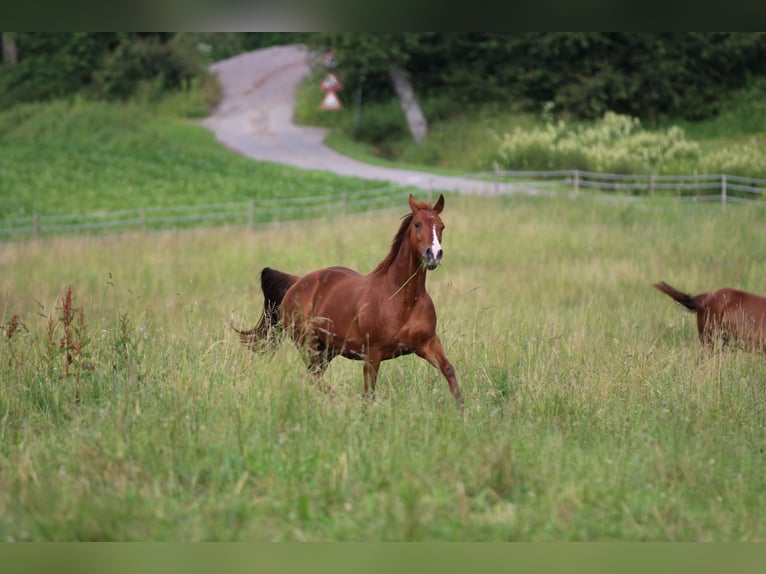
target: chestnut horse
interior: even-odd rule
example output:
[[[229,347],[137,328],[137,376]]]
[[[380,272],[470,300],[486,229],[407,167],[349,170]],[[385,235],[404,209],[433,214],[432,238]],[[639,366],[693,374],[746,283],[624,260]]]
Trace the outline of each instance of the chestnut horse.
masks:
[[[276,326],[284,327],[292,336],[296,345],[303,351],[307,366],[318,380],[330,362],[337,356],[363,361],[364,390],[374,395],[380,362],[400,356],[415,353],[438,368],[446,379],[452,394],[461,408],[463,403],[453,367],[447,358],[435,329],[437,321],[434,304],[426,289],[426,272],[438,268],[443,256],[441,241],[444,228],[440,215],[444,206],[443,194],[432,207],[428,202],[417,202],[410,194],[409,201],[411,212],[403,217],[401,225],[392,242],[390,252],[367,276],[345,267],[331,267],[310,272],[302,277],[267,268],[261,271],[261,285],[264,297],[264,311],[259,323],[250,331],[238,331],[241,341],[254,349],[270,337]]]
[[[750,350],[766,351],[766,297],[743,291],[725,287],[716,291],[702,293],[694,296],[679,291],[664,282],[653,285],[658,289],[691,311],[696,312],[699,337],[705,347],[712,347],[716,337],[721,337],[724,342],[737,341]]]

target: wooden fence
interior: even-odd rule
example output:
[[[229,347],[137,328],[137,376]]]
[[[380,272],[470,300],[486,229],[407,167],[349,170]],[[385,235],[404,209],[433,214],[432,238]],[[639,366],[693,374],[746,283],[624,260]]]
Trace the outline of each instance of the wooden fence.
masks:
[[[211,204],[140,208],[81,214],[38,216],[0,219],[0,241],[28,237],[39,237],[72,233],[92,233],[114,231],[141,231],[184,228],[219,225],[234,225],[255,227],[268,224],[399,208],[406,204],[408,195],[414,190],[401,186],[392,186],[355,193],[293,198],[260,199],[247,201]]]
[[[393,186],[345,194],[295,198],[256,199],[242,202],[196,205],[138,208],[86,214],[50,215],[0,219],[0,241],[71,233],[173,229],[224,224],[255,227],[264,224],[312,219],[361,212],[401,209],[410,193],[416,193],[411,186]],[[633,199],[650,196],[662,196],[684,201],[765,204],[763,197],[766,192],[766,180],[724,174],[675,176],[661,175],[624,175],[571,170],[552,171],[497,171],[471,174],[462,178],[485,182],[494,180],[497,193],[572,194],[596,193],[600,196]]]
[[[567,188],[576,194],[586,190],[595,190],[611,196],[630,197],[662,196],[669,197],[682,201],[719,201],[723,204],[732,203],[763,203],[766,192],[766,180],[722,174],[684,175],[614,174],[574,170],[544,171],[498,171],[494,172],[495,181],[505,183],[513,183],[522,187],[526,186],[541,190],[547,189],[559,191]]]

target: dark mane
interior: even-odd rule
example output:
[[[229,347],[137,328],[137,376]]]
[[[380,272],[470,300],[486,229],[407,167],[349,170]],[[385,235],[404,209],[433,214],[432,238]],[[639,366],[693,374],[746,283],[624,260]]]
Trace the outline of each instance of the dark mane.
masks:
[[[413,218],[413,214],[412,212],[402,217],[402,222],[399,229],[393,239],[391,244],[391,248],[388,254],[377,266],[371,273],[380,272],[384,272],[391,266],[403,242],[407,230]]]

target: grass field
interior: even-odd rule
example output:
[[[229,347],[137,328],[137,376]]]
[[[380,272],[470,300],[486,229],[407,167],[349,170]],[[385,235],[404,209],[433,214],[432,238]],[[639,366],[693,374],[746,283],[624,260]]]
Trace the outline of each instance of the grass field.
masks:
[[[326,172],[298,170],[282,165],[253,161],[229,152],[217,143],[212,133],[198,124],[198,118],[184,117],[185,98],[179,95],[157,106],[95,102],[79,100],[17,106],[0,114],[0,220],[39,215],[67,215],[140,208],[203,205],[254,200],[353,193],[381,187],[380,182],[340,177]]]
[[[295,273],[337,263],[368,272],[384,256],[398,224],[397,212],[251,230],[235,228],[21,242],[0,247],[0,374],[0,540],[520,540],[735,541],[766,540],[765,367],[763,357],[732,348],[705,355],[697,339],[693,316],[650,286],[660,279],[692,293],[726,285],[763,292],[766,279],[763,213],[759,206],[684,205],[660,202],[606,203],[583,199],[469,198],[447,197],[444,265],[427,279],[439,316],[439,332],[466,399],[466,418],[461,418],[439,372],[413,356],[382,364],[376,401],[363,398],[360,364],[337,358],[325,376],[337,393],[329,397],[312,386],[295,349],[285,342],[272,354],[253,354],[240,347],[227,324],[251,326],[262,305],[256,275],[264,264]]]
[[[0,222],[8,227],[30,226],[34,216],[68,216],[112,211],[192,206],[345,194],[350,197],[382,186],[380,182],[340,177],[326,172],[297,170],[281,165],[250,161],[224,150],[198,121],[207,111],[199,88],[156,101],[98,102],[81,98],[15,106],[0,113]],[[353,127],[354,108],[349,104],[343,112],[330,114],[316,110],[316,77],[310,78],[299,90],[295,121],[315,125],[320,123],[337,128],[326,141],[344,153],[368,162],[450,174],[484,171],[494,165],[502,135],[521,130],[532,134],[546,125],[540,117],[495,107],[463,110],[461,115],[438,99],[423,102],[429,117],[433,117],[429,139],[418,147],[409,138],[397,103],[364,103],[357,131]],[[744,92],[717,120],[683,125],[693,146],[700,146],[698,161],[677,162],[671,173],[725,173],[742,176],[766,177],[766,167],[762,153],[766,113],[751,92]],[[558,150],[546,149],[528,152],[565,170],[579,167]],[[620,141],[606,141],[605,148],[620,148]],[[367,139],[350,139],[354,133]]]

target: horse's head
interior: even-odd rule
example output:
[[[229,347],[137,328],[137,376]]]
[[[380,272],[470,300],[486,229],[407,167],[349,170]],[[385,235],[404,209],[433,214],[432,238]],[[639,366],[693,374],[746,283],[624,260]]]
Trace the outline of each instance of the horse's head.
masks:
[[[409,195],[409,204],[412,211],[412,219],[409,228],[409,243],[413,250],[424,263],[428,270],[436,269],[440,263],[443,256],[443,251],[441,245],[442,233],[445,226],[439,216],[444,206],[444,198],[442,194],[433,206],[424,202],[416,202],[412,195]]]

